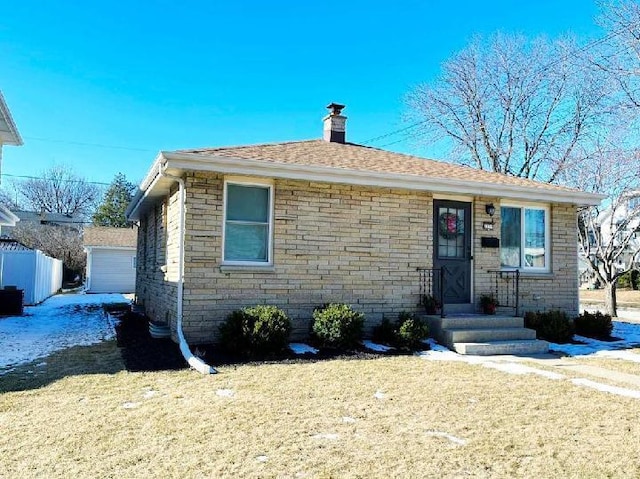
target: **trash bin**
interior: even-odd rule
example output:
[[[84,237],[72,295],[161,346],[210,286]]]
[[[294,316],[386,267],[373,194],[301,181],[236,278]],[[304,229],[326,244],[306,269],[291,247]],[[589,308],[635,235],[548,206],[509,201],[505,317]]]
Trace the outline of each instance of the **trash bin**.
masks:
[[[0,290],[0,316],[22,316],[24,311],[23,302],[24,291],[10,286]]]

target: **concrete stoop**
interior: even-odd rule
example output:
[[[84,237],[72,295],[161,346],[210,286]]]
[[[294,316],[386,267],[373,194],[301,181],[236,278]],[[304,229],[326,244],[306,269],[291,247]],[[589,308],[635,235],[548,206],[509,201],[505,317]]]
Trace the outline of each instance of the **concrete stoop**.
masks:
[[[433,336],[441,343],[460,354],[485,356],[494,355],[536,355],[548,353],[548,345],[546,341],[537,340],[535,331],[524,327],[524,319],[520,317],[508,316],[495,316],[468,314],[462,315],[453,315],[442,318],[435,316],[426,316]]]

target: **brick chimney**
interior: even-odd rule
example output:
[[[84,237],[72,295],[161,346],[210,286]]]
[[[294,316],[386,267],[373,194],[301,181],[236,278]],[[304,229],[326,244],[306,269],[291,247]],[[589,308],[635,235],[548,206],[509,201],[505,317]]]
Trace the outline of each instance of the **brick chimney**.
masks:
[[[331,103],[326,107],[331,111],[323,120],[324,124],[323,133],[323,139],[328,142],[345,143],[346,131],[346,121],[347,117],[341,115],[341,112],[346,106],[335,103]]]

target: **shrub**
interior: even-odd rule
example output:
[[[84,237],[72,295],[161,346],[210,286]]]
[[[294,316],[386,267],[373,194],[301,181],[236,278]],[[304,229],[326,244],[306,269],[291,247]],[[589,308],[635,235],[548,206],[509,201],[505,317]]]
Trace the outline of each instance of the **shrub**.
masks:
[[[564,311],[550,311],[548,312],[527,312],[524,317],[525,321],[525,327],[536,330],[536,334],[537,338],[556,343],[566,343],[571,341],[574,333],[574,325],[572,321]]]
[[[617,279],[617,286],[621,288],[626,288],[634,290],[638,290],[640,287],[640,272],[636,270],[632,270],[625,273]]]
[[[400,348],[417,349],[424,346],[421,341],[428,336],[428,325],[421,319],[416,317],[413,313],[403,312],[400,313],[397,321],[393,323],[385,317],[380,324],[374,328],[373,335],[374,341],[391,345]]]
[[[287,347],[291,326],[290,320],[282,310],[274,306],[260,305],[232,312],[224,323],[219,328],[222,348],[229,352],[247,355],[273,353],[281,352]]]
[[[324,346],[344,348],[350,348],[357,345],[362,335],[364,320],[364,314],[354,311],[349,305],[336,303],[331,303],[313,311],[312,333],[320,342]]]
[[[403,347],[411,349],[417,349],[422,345],[421,341],[427,337],[429,332],[427,324],[421,319],[411,313],[401,312],[397,324],[398,326],[396,334],[396,339],[398,347]]]
[[[611,316],[600,312],[592,313],[585,311],[574,320],[575,328],[576,333],[580,335],[600,339],[606,339],[610,338],[613,327]]]

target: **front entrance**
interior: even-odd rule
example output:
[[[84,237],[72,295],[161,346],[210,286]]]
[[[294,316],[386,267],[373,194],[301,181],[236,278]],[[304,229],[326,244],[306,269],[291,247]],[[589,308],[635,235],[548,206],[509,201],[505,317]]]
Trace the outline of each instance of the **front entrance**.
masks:
[[[445,200],[434,200],[434,258],[433,262],[434,268],[443,268],[445,272],[443,298],[445,304],[462,304],[471,303],[471,203]],[[439,298],[440,291],[433,291]],[[435,284],[435,288],[440,288],[440,284]]]

